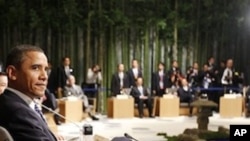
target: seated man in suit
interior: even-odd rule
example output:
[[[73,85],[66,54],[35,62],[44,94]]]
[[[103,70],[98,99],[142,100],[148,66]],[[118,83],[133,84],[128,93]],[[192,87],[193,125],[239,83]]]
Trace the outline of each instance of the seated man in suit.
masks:
[[[138,106],[139,116],[141,119],[143,116],[143,106],[145,103],[147,107],[149,112],[149,117],[153,117],[152,112],[153,107],[152,106],[152,99],[148,91],[143,85],[143,79],[140,77],[138,77],[136,81],[136,86],[132,88],[131,92],[130,94],[134,97],[135,101],[135,104],[136,102]]]
[[[184,102],[189,104],[189,107],[190,105],[193,101],[194,100],[194,96],[191,89],[188,84],[187,80],[186,79],[182,79],[181,82],[181,87],[178,88],[177,93],[180,99],[180,102]],[[192,109],[194,108],[190,107],[190,116],[192,116]]]
[[[11,52],[7,55],[6,68],[8,79],[8,87],[0,97],[0,125],[7,129],[15,141],[54,141],[61,140],[61,137],[57,138],[49,129],[37,104],[35,100],[40,98],[44,96],[48,79],[46,71],[48,67],[48,61],[46,56],[41,48],[30,45],[21,45],[16,47],[12,48]]]
[[[91,108],[89,104],[87,96],[84,94],[82,88],[78,85],[75,84],[75,77],[73,75],[69,75],[67,84],[64,88],[64,97],[70,96],[74,96],[79,98],[83,100],[83,105],[84,105],[83,109],[84,108],[86,113],[88,113],[90,117],[94,120],[98,120],[99,119],[95,117],[95,116],[91,114]]]

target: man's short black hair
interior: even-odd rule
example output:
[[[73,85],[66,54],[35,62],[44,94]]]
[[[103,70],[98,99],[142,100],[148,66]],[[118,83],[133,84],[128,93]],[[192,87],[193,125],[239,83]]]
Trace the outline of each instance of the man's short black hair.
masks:
[[[64,56],[61,61],[63,62],[68,58],[69,60],[69,57],[68,56]]]
[[[159,62],[158,65],[161,65],[165,67],[165,63],[161,62]]]
[[[38,52],[44,53],[44,51],[40,48],[36,46],[30,45],[29,45],[23,44],[25,45],[20,45],[13,48],[11,50],[7,56],[6,65],[7,68],[10,65],[12,65],[18,68],[20,67],[26,53],[31,52],[33,51]]]

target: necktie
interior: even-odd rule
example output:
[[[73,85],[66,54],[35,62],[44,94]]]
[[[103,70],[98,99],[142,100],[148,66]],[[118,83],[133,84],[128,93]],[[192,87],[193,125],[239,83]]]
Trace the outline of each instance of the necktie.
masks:
[[[45,123],[47,121],[45,120],[42,112],[39,108],[37,104],[35,104],[34,108],[35,110],[42,119]]]

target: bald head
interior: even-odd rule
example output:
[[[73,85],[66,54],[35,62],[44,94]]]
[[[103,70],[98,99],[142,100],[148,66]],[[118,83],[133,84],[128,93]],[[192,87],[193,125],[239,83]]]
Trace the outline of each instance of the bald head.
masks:
[[[75,77],[73,75],[69,75],[68,80],[68,85],[73,86],[75,83]]]

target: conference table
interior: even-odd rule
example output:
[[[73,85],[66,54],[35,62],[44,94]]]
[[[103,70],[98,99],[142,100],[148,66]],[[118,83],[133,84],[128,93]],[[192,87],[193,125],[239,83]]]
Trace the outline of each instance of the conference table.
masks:
[[[108,103],[107,116],[110,118],[133,118],[134,116],[134,99],[130,97],[124,96],[116,96],[118,97],[114,97],[108,98]]]
[[[220,108],[219,112],[221,117],[225,118],[240,117],[242,116],[243,112],[243,96],[242,98],[240,94],[237,95],[233,94],[225,94],[224,96],[220,98]]]
[[[67,122],[77,122],[82,121],[83,117],[83,103],[81,99],[75,99],[71,98],[73,99],[67,98],[69,99],[59,99],[58,101],[59,109],[60,109],[59,113],[65,117],[65,119],[61,118],[61,121],[66,123]],[[68,120],[65,120],[66,119]]]

